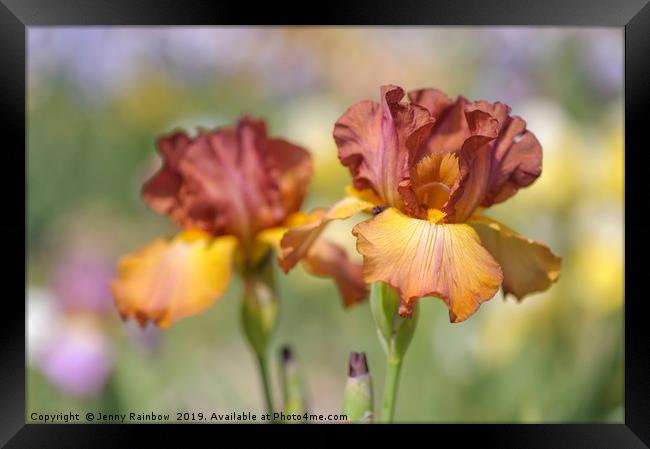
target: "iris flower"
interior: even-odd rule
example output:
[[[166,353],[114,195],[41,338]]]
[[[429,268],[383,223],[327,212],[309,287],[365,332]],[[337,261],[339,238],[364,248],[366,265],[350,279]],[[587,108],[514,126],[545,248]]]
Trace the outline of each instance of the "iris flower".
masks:
[[[313,244],[329,222],[364,212],[371,215],[352,230],[357,239],[357,250],[363,257],[363,275],[367,283],[384,282],[399,293],[399,315],[409,317],[421,297],[433,296],[442,299],[447,305],[451,322],[460,322],[472,315],[482,303],[492,298],[500,288],[520,300],[526,295],[546,289],[559,278],[561,260],[542,242],[531,240],[500,223],[481,214],[485,208],[503,202],[536,180],[542,169],[542,147],[521,117],[510,116],[510,108],[503,103],[471,102],[462,97],[452,99],[437,89],[425,89],[409,92],[407,101],[403,101],[406,92],[400,87],[390,85],[381,87],[381,102],[363,101],[350,107],[336,122],[333,133],[341,163],[350,169],[354,185],[348,189],[349,196],[334,204],[329,210],[312,215],[306,224],[289,229],[281,241],[281,265],[286,272],[309,255]]]
[[[310,156],[306,150],[283,139],[267,137],[265,122],[244,117],[235,125],[210,131],[201,130],[193,139],[183,132],[175,132],[158,139],[157,148],[163,160],[162,168],[143,186],[143,198],[154,211],[168,215],[182,230],[172,238],[160,238],[133,253],[122,257],[118,265],[118,275],[111,285],[118,310],[124,319],[135,319],[144,327],[149,321],[165,328],[179,319],[205,311],[227,289],[234,267],[246,285],[259,273],[288,226],[302,223],[307,218],[299,210],[305,196],[313,170]],[[317,239],[303,258],[305,267],[313,274],[334,277],[346,304],[354,304],[367,294],[361,277],[361,267],[350,262],[343,250],[323,239]]]

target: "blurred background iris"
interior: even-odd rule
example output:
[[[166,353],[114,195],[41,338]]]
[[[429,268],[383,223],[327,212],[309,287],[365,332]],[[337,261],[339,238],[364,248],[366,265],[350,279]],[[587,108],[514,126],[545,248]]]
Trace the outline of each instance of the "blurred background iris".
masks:
[[[446,306],[439,300],[422,300],[421,320],[404,367],[396,416],[399,422],[623,422],[623,29],[515,28],[268,28],[31,28],[28,33],[28,413],[95,410],[149,412],[263,410],[254,363],[239,330],[239,286],[234,282],[227,295],[204,314],[183,320],[167,331],[124,324],[113,307],[108,285],[118,256],[174,229],[167,219],[148,210],[139,196],[141,185],[159,166],[153,143],[156,135],[177,128],[216,127],[231,123],[243,112],[267,119],[271,135],[283,136],[311,150],[317,170],[305,209],[331,204],[351,180],[339,162],[331,135],[334,122],[353,102],[378,98],[380,84],[393,83],[408,89],[437,86],[453,96],[504,102],[526,121],[544,147],[544,169],[539,181],[488,213],[529,237],[545,241],[563,260],[561,280],[548,291],[528,298],[520,305],[499,295],[483,305],[474,317],[458,325],[449,324]],[[367,303],[344,312],[332,281],[315,278],[298,268],[288,276],[280,276],[281,314],[276,344],[291,342],[304,365],[313,412],[339,412],[349,351],[366,351],[376,386],[384,382],[383,356]],[[350,221],[334,225],[326,233],[356,256]]]

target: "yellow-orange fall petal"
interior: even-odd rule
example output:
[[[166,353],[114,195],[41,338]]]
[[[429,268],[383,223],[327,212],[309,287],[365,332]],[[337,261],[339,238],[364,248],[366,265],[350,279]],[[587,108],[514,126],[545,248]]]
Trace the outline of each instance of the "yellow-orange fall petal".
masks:
[[[306,270],[312,274],[317,276],[333,278],[339,291],[345,307],[349,307],[364,300],[368,295],[368,290],[363,279],[362,266],[354,263],[349,260],[345,251],[341,248],[323,238],[317,239],[303,259],[302,262]]]
[[[320,210],[304,217],[307,219],[306,224],[299,226],[290,228],[284,235],[280,243],[281,249],[279,254],[280,260],[280,265],[286,273],[297,264],[300,260],[306,256],[310,249],[330,221],[338,219],[345,219],[363,211],[369,211],[376,205],[368,201],[353,197],[347,197],[335,203],[330,209],[324,211]]]
[[[328,241],[322,237],[318,237],[310,246],[308,250],[301,260],[306,270],[317,276],[333,278],[339,291],[345,308],[358,303],[367,297],[368,291],[362,275],[362,268],[360,264],[353,263],[342,248]],[[289,228],[277,227],[262,231],[257,237],[260,244],[271,246],[280,254],[280,241]],[[288,221],[297,225],[315,219],[307,214],[297,213],[290,217]]]
[[[123,256],[119,261],[117,278],[112,281],[111,285],[118,310],[124,319],[136,319],[142,327],[150,321],[164,328],[181,318],[196,314],[208,308],[226,290],[231,274],[232,257],[237,244],[236,237],[224,236],[213,239],[207,232],[193,230],[188,230],[180,233],[172,239],[159,239],[133,253]]]
[[[439,224],[409,217],[394,208],[388,208],[374,218],[360,223],[352,230],[357,239],[357,249],[364,257],[364,276],[367,283],[382,281],[397,289],[401,297],[400,314],[408,316],[417,300],[426,296],[435,296],[444,300],[449,309],[450,321],[455,322],[463,321],[475,312],[481,303],[492,298],[500,287],[503,277],[501,268],[487,250],[481,246],[479,238],[473,228],[465,224]]]
[[[345,187],[345,193],[349,196],[373,203],[376,206],[385,204],[383,200],[371,189],[366,189],[360,190],[351,185]]]
[[[560,278],[561,258],[557,256],[542,242],[529,239],[500,223],[483,216],[475,216],[469,222],[479,235],[483,245],[501,265],[504,275],[503,286],[504,294],[512,293],[518,300],[531,293],[544,291]]]

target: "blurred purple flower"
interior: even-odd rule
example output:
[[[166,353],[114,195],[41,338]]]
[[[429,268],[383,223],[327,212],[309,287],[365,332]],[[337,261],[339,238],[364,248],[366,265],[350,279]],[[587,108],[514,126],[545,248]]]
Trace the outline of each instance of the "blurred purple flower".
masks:
[[[277,29],[221,27],[165,28],[113,28],[92,27],[88,28],[41,28],[30,30],[28,34],[28,70],[30,87],[49,88],[48,81],[61,74],[82,102],[92,104],[101,103],[120,93],[125,85],[136,80],[144,73],[162,72],[178,80],[197,80],[208,82],[224,75],[240,74],[258,77],[275,94],[295,94],[296,90],[305,90],[317,83],[319,70],[317,59],[309,47],[286,41],[283,30]]]
[[[43,348],[39,356],[38,364],[42,373],[49,381],[66,394],[85,397],[98,395],[106,383],[113,367],[113,354],[110,342],[100,326],[96,323],[87,320],[80,316],[75,316],[67,319]]]
[[[562,40],[563,34],[553,29],[534,29],[515,27],[506,27],[502,28],[489,28],[481,31],[481,38],[477,43],[479,49],[476,57],[480,62],[481,70],[476,73],[474,95],[483,98],[489,99],[498,97],[503,101],[510,104],[515,104],[522,99],[536,94],[539,89],[537,75],[540,69],[548,65],[550,60],[555,53]]]
[[[178,69],[179,75],[183,77],[194,76],[212,76],[216,74],[230,74],[249,60],[260,38],[259,31],[255,29],[231,27],[226,28],[204,27],[194,27],[190,28],[177,28],[162,30],[159,35],[161,46],[160,50],[170,62],[172,66]]]
[[[624,71],[623,50],[623,34],[622,30],[608,30],[608,33],[590,34],[586,33],[580,37],[584,49],[582,61],[586,74],[590,79],[601,96],[621,95],[622,91]]]
[[[567,36],[566,32],[560,29],[546,28],[499,27],[484,29],[480,45],[484,48],[482,54],[486,61],[491,61],[495,64],[503,65],[505,69],[528,72],[536,67],[547,64]]]
[[[53,274],[52,287],[55,295],[65,309],[76,310],[83,310],[102,314],[113,310],[112,303],[112,296],[110,290],[109,283],[114,275],[114,269],[109,258],[104,256],[99,250],[93,250],[86,248],[72,248],[65,251],[61,256]]]
[[[83,102],[92,104],[104,101],[111,96],[133,77],[144,64],[155,62],[156,55],[150,41],[144,40],[138,32],[143,30],[103,28],[41,28],[28,31],[28,71],[30,75],[30,81],[39,84],[39,76],[47,79],[60,73],[76,88]]]

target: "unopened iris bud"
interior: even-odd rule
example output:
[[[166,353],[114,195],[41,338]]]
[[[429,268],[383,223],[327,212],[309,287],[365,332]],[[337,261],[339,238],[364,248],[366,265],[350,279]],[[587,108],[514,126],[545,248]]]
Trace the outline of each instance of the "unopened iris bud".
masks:
[[[350,356],[348,377],[344,392],[343,410],[342,411],[347,417],[348,422],[372,422],[374,414],[374,402],[372,384],[365,353],[352,352]]]
[[[289,416],[294,415],[302,415],[308,411],[306,390],[297,361],[290,347],[284,346],[281,352],[282,379],[284,406],[284,413]]]

